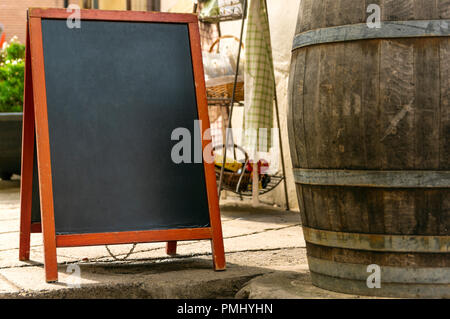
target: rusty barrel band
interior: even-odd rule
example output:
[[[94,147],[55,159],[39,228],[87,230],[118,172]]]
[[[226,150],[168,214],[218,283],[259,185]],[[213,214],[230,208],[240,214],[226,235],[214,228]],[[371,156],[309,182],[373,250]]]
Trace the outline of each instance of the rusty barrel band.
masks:
[[[450,253],[450,236],[428,236],[406,235],[392,235],[370,234],[350,233],[329,231],[319,230],[303,226],[303,233],[306,241],[313,244],[324,246],[339,248],[370,251],[389,252],[433,253]]]
[[[361,187],[399,188],[450,188],[450,171],[410,171],[406,170],[400,171],[355,170],[312,169],[304,169],[294,168],[294,178],[296,183],[300,184],[315,185],[338,186]]]
[[[450,20],[413,20],[409,21],[388,21],[380,22],[380,28],[369,28],[368,23],[363,23],[316,29],[297,34],[294,38],[292,50],[314,45],[329,43],[344,42],[361,40],[399,38],[438,37],[445,37],[450,36]]]
[[[381,283],[397,283],[420,284],[450,284],[450,267],[408,267],[404,266],[400,267],[380,266],[380,277]],[[314,257],[308,256],[309,269],[313,272],[337,278],[366,281],[369,276],[372,272],[367,270],[369,265],[363,264],[359,264],[343,263],[320,259]]]

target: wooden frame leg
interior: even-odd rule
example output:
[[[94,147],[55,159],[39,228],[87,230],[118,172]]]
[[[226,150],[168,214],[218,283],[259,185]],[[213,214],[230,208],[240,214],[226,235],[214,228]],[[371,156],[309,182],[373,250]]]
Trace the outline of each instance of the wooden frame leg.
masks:
[[[29,21],[30,42],[31,54],[33,58],[31,62],[33,89],[34,111],[37,141],[36,145],[39,182],[40,201],[41,211],[41,223],[44,245],[44,253],[46,280],[48,282],[56,282],[58,279],[55,226],[54,213],[50,149],[46,92],[45,83],[44,62],[41,18],[31,17]]]
[[[166,245],[166,251],[167,255],[172,256],[176,255],[177,253],[177,241],[168,241]]]
[[[19,255],[19,261],[28,261],[30,258],[31,223],[31,205],[27,203],[25,204],[22,203],[21,206],[20,231]],[[22,195],[21,193],[21,198],[27,197],[27,195]],[[20,200],[23,201],[27,201],[25,198]],[[23,174],[22,177],[23,179]]]
[[[25,86],[22,137],[21,180],[20,199],[21,203],[20,216],[20,232],[19,255],[19,260],[26,261],[30,259],[30,244],[31,222],[33,167],[35,129],[34,122],[34,107],[31,65],[30,44],[29,33],[27,28],[26,53]]]
[[[30,258],[30,251],[31,229],[31,217],[32,195],[32,171],[33,149],[28,149],[24,148],[22,152],[23,156],[22,161],[22,165],[20,198],[21,202],[20,225],[19,259],[21,261],[28,261]],[[31,169],[27,168],[29,159],[28,156],[30,156],[31,160]]]
[[[57,257],[56,253],[55,238],[49,238],[49,234],[43,228],[44,246],[44,266],[45,270],[46,282],[50,283],[57,282],[58,280]]]
[[[218,240],[212,239],[211,241],[212,253],[214,270],[217,271],[222,271],[226,270],[226,265],[224,247],[223,242],[222,240]]]
[[[224,246],[221,221],[219,216],[216,215],[215,217],[211,216],[211,223],[212,235],[211,244],[213,261],[214,271],[224,271],[226,268],[226,264]]]

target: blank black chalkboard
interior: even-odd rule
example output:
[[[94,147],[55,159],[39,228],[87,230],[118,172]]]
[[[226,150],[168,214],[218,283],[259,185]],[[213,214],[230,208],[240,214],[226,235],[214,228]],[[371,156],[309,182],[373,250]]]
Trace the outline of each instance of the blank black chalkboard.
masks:
[[[196,15],[148,12],[80,10],[81,28],[70,28],[66,22],[72,18],[71,12],[63,9],[30,8],[28,12],[22,157],[21,208],[19,259],[25,261],[30,259],[30,233],[43,233],[46,282],[58,281],[57,247],[68,247],[167,241],[166,254],[175,255],[177,241],[194,240],[210,240],[214,270],[222,270],[226,268],[214,165],[197,156],[212,151],[206,138],[209,124],[198,22]],[[184,145],[181,149],[183,163],[171,157],[180,150],[178,143]]]
[[[198,116],[188,30],[185,24],[96,21],[82,21],[80,29],[67,29],[65,20],[42,19],[42,28],[50,147],[53,184],[55,227],[56,234],[92,233],[183,228],[208,227],[210,223],[203,164],[174,164],[171,158],[171,150],[176,142],[171,140],[172,130],[181,127],[194,131],[194,121]],[[32,217],[35,223],[40,216],[37,190],[34,186]]]

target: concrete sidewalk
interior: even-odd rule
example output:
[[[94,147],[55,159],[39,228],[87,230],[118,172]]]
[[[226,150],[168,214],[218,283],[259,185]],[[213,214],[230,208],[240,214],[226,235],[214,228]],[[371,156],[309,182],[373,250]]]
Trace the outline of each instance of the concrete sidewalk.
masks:
[[[65,248],[58,248],[59,282],[55,284],[47,284],[44,279],[42,234],[32,234],[31,243],[30,262],[19,262],[18,257],[19,235],[19,181],[0,181],[0,298],[196,298],[358,298],[360,297],[330,292],[311,285],[307,264],[305,244],[302,233],[299,214],[267,206],[256,209],[241,203],[229,202],[221,207],[227,266],[227,271],[215,273],[212,269],[211,250],[209,241],[195,241],[179,242],[177,257],[168,257],[165,253],[165,243],[138,244],[126,260],[120,260],[128,255],[133,245],[121,245],[109,246],[112,257],[104,246]],[[78,267],[73,265],[79,265],[81,278],[80,282],[71,272]]]

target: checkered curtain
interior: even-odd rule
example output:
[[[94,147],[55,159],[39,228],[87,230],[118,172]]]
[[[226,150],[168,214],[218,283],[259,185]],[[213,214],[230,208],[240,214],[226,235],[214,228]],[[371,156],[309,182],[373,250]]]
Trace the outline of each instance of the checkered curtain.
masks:
[[[273,107],[275,87],[275,81],[269,25],[268,21],[267,8],[264,0],[250,0],[249,3],[247,25],[245,40],[246,49],[245,52],[246,65],[245,72],[245,104],[243,128],[244,128],[243,140],[243,144],[249,155],[254,158],[258,152],[269,152],[272,145],[271,134],[271,129],[273,125]]]

